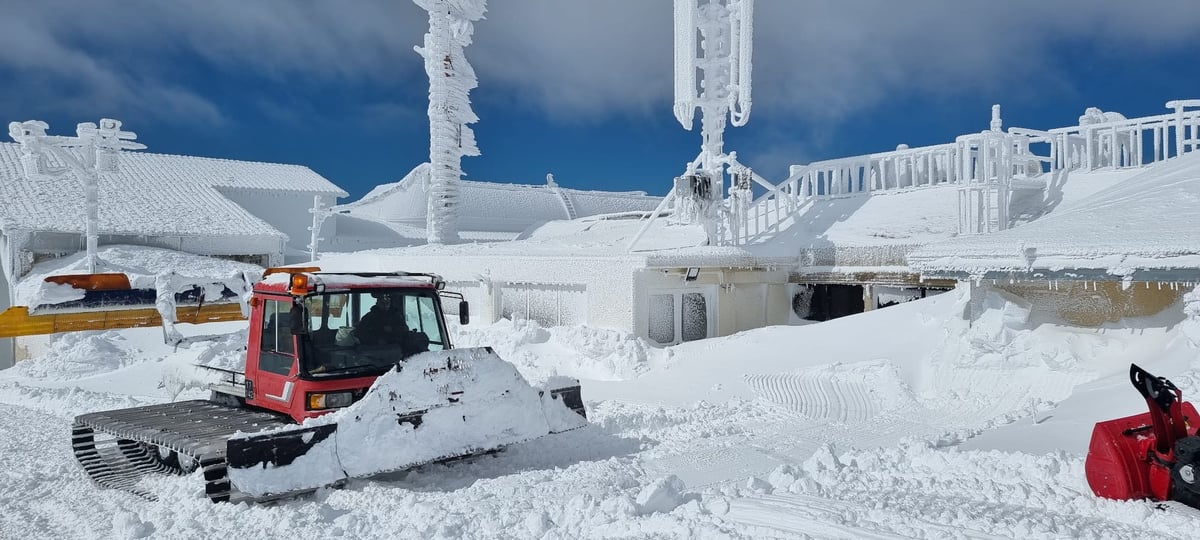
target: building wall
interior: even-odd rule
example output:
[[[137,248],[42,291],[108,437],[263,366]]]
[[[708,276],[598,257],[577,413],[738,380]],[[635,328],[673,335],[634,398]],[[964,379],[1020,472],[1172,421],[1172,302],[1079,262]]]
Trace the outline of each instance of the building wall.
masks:
[[[1118,321],[1123,318],[1144,317],[1156,314],[1175,303],[1192,288],[1167,283],[1149,282],[1131,282],[1127,288],[1118,281],[1076,282],[1068,281],[1048,282],[1044,281],[991,284],[987,281],[972,286],[972,303],[983,297],[975,292],[976,288],[989,287],[1009,293],[1030,302],[1031,318],[1037,321],[1053,321],[1060,320],[1084,327],[1095,327]]]
[[[379,268],[366,269],[346,267],[335,254],[321,260],[321,267],[328,271],[356,270],[429,272],[438,274],[447,280],[447,290],[461,292],[470,303],[471,319],[486,324],[514,314],[544,323],[563,324],[585,324],[596,327],[632,332],[633,288],[632,270],[643,263],[640,257],[568,257],[472,256],[463,255],[441,256],[426,256],[409,253],[393,258],[381,259]],[[447,312],[455,313],[450,305]]]
[[[791,298],[788,287],[788,271],[739,269],[701,268],[693,281],[685,280],[688,268],[656,268],[641,270],[635,274],[635,306],[633,326],[637,335],[659,345],[664,345],[684,341],[683,328],[688,321],[683,312],[687,306],[684,296],[690,293],[705,295],[709,330],[706,337],[726,336],[740,331],[778,324],[788,324]],[[659,324],[651,313],[662,313],[665,306],[657,305],[658,297],[668,294],[676,297],[673,311],[678,318],[674,340],[667,344],[655,338],[651,323]]]
[[[220,192],[232,201],[288,236],[287,247],[289,251],[307,252],[311,236],[309,229],[312,225],[313,215],[309,210],[314,206],[314,193],[290,193],[260,190],[236,190],[223,188]],[[331,238],[336,235],[336,220],[326,219],[323,224],[320,233],[322,237]],[[323,205],[330,206],[336,202],[332,195],[322,195]]]

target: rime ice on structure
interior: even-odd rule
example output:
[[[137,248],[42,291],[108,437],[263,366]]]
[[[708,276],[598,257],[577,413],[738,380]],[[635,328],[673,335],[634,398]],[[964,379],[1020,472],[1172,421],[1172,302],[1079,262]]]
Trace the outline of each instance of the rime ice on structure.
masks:
[[[96,274],[98,238],[98,186],[100,173],[117,173],[119,152],[123,149],[136,150],[145,149],[144,145],[132,141],[136,139],[136,133],[121,130],[122,122],[112,119],[102,119],[98,125],[90,122],[78,124],[76,137],[47,135],[48,123],[40,121],[14,122],[9,123],[9,136],[22,145],[22,160],[27,176],[42,175],[58,176],[70,172],[74,173],[84,186],[86,217],[85,231],[88,272]],[[52,156],[60,163],[66,164],[66,168],[51,168],[48,164],[47,156]],[[76,154],[67,149],[78,149]]]
[[[734,126],[742,126],[748,121],[751,108],[751,62],[753,27],[753,0],[674,0],[675,31],[675,115],[685,129],[691,130],[695,109],[700,107],[702,126],[702,148],[697,160],[689,164],[685,174],[676,179],[675,192],[678,215],[690,222],[704,224],[711,240],[716,237],[726,165],[733,179],[729,212],[736,213],[748,202],[750,171],[736,162],[736,155],[726,155],[723,148],[723,135],[728,117]]]
[[[461,156],[479,156],[472,129],[467,125],[479,121],[470,106],[469,91],[477,86],[476,75],[464,55],[464,49],[472,40],[473,22],[482,18],[486,10],[486,0],[413,0],[416,4],[429,13],[429,32],[425,35],[424,46],[414,48],[424,59],[430,83],[428,112],[430,123],[430,156],[431,172],[428,187],[427,239],[429,243],[451,243],[459,240],[456,219],[459,200],[458,184],[462,175]]]

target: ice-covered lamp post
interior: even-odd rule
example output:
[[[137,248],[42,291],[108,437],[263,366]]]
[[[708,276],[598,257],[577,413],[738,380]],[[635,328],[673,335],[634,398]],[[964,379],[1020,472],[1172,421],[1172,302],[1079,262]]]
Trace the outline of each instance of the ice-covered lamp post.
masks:
[[[100,174],[118,172],[119,150],[143,150],[146,146],[132,141],[136,139],[136,133],[121,130],[122,122],[112,119],[102,119],[98,125],[90,122],[78,124],[76,137],[47,135],[48,124],[40,121],[13,122],[9,124],[9,136],[22,145],[23,159],[27,175],[39,174],[59,176],[71,171],[84,185],[86,216],[85,232],[88,273],[95,273],[97,262],[96,254],[98,241],[98,183]],[[67,167],[50,168],[46,165],[46,156],[52,156]],[[79,149],[75,153],[69,149]]]
[[[479,155],[473,132],[468,125],[479,120],[470,107],[469,91],[477,86],[476,75],[464,55],[464,49],[472,42],[473,22],[482,18],[486,10],[486,0],[413,0],[429,14],[429,30],[424,39],[424,47],[415,47],[416,52],[423,57],[430,84],[428,113],[430,122],[430,177],[428,185],[427,226],[427,242],[432,243],[450,243],[458,240],[457,216],[459,200],[459,183],[462,175],[461,157]]]

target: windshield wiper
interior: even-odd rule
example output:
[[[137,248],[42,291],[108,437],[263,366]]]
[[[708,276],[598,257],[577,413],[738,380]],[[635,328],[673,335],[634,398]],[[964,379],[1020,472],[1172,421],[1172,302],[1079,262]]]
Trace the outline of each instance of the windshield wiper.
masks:
[[[392,366],[381,366],[369,364],[363,365],[350,366],[342,368],[328,369],[318,373],[309,372],[310,375],[316,377],[327,377],[337,375],[345,375],[360,372],[366,373],[381,372],[385,371]]]

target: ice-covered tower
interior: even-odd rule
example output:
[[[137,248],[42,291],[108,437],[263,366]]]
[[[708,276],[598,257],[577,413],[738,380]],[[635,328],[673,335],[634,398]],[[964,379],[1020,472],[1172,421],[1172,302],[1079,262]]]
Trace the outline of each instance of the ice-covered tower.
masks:
[[[429,82],[430,157],[431,171],[428,185],[427,240],[431,243],[445,243],[458,241],[457,217],[459,190],[458,186],[462,175],[461,157],[479,155],[473,132],[468,125],[479,120],[470,107],[469,91],[477,86],[476,75],[464,55],[464,49],[472,42],[473,22],[482,18],[486,10],[486,0],[413,0],[429,14],[429,32],[425,35],[423,47],[414,48],[424,59]]]
[[[674,0],[675,35],[675,116],[685,129],[691,130],[696,108],[700,109],[702,128],[702,143],[700,155],[677,184],[677,190],[682,187],[688,192],[678,194],[683,212],[694,220],[710,223],[715,221],[716,201],[723,199],[725,166],[734,164],[724,150],[723,135],[728,121],[735,126],[743,126],[748,121],[751,109],[751,87],[753,23],[753,0]]]

